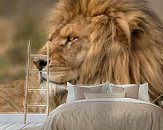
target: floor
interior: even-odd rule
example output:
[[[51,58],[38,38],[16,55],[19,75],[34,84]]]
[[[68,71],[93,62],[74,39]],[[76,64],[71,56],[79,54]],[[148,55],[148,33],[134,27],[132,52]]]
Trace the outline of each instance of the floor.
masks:
[[[0,123],[0,130],[19,130],[25,128],[32,127],[41,126],[44,124],[42,123],[26,123],[28,124],[20,123]]]
[[[47,118],[47,114],[27,114],[27,123],[25,124],[23,123],[24,119],[24,114],[0,114],[0,130],[18,130],[30,127],[42,126],[46,118]]]

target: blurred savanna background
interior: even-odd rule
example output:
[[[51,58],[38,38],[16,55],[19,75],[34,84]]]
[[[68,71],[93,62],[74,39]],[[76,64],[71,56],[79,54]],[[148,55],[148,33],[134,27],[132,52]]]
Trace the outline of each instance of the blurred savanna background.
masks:
[[[40,46],[41,46],[45,43],[46,39],[46,25],[47,23],[46,18],[48,13],[46,12],[50,11],[51,7],[52,7],[55,0],[0,0],[0,83],[5,83],[14,80],[20,79],[24,79],[25,77],[26,53],[27,55],[27,41],[31,40],[32,44],[32,52],[35,53],[39,50]]]
[[[47,20],[46,22],[47,15],[50,10],[55,2],[55,0],[0,0],[0,84],[2,83],[6,83],[14,80],[23,79],[25,78],[26,52],[27,54],[27,41],[31,40],[32,44],[32,53],[36,53],[39,49],[45,42],[47,37],[46,30]],[[163,0],[147,0],[151,3],[150,4],[160,17],[163,22]]]

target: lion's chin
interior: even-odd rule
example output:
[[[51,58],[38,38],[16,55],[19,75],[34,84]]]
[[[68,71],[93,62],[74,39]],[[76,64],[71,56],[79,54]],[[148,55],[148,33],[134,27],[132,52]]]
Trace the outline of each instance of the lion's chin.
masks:
[[[62,83],[56,82],[52,80],[51,81],[49,77],[49,83],[47,83],[47,75],[45,73],[43,74],[40,73],[38,76],[38,79],[40,83],[40,88],[44,88],[43,89],[47,88],[48,84],[49,86],[49,93],[50,95],[54,95],[58,90],[63,90],[67,89],[67,84],[66,86],[67,82]],[[43,96],[45,93],[42,93]]]
[[[62,90],[66,90],[67,89],[67,85],[65,84],[58,84],[53,82],[49,82],[48,86],[49,84],[49,93],[50,95],[54,95],[57,91]],[[45,81],[43,81],[40,86],[40,88],[44,89],[47,88],[47,82]]]

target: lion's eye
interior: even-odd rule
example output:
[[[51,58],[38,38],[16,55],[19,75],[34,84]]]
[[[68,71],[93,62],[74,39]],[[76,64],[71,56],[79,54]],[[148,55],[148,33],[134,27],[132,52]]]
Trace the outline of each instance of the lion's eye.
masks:
[[[69,36],[68,39],[70,41],[72,41],[76,39],[77,38],[73,37]]]
[[[65,45],[66,45],[71,42],[77,39],[77,37],[74,37],[68,36],[66,40]]]

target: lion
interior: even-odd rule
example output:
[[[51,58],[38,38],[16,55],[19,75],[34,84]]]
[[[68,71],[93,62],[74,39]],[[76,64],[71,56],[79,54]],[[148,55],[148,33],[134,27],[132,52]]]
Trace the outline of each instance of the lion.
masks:
[[[149,83],[149,93],[151,101],[163,93],[163,25],[158,17],[145,0],[72,0],[59,0],[54,6],[54,8],[49,16],[48,29],[48,42],[50,51],[49,58],[50,56],[49,66],[50,74],[49,76],[50,82],[57,85],[50,88],[51,96],[50,106],[51,110],[55,108],[66,100],[67,91],[65,86],[60,88],[60,85],[64,86],[68,82],[75,84],[93,84],[109,82],[116,84],[136,84]],[[43,69],[47,64],[46,60],[41,58],[34,61],[35,64],[39,70]],[[46,50],[47,42],[38,53],[42,54],[46,54]],[[45,72],[40,74],[42,81],[47,79],[47,73]],[[58,101],[58,96],[60,97]]]

